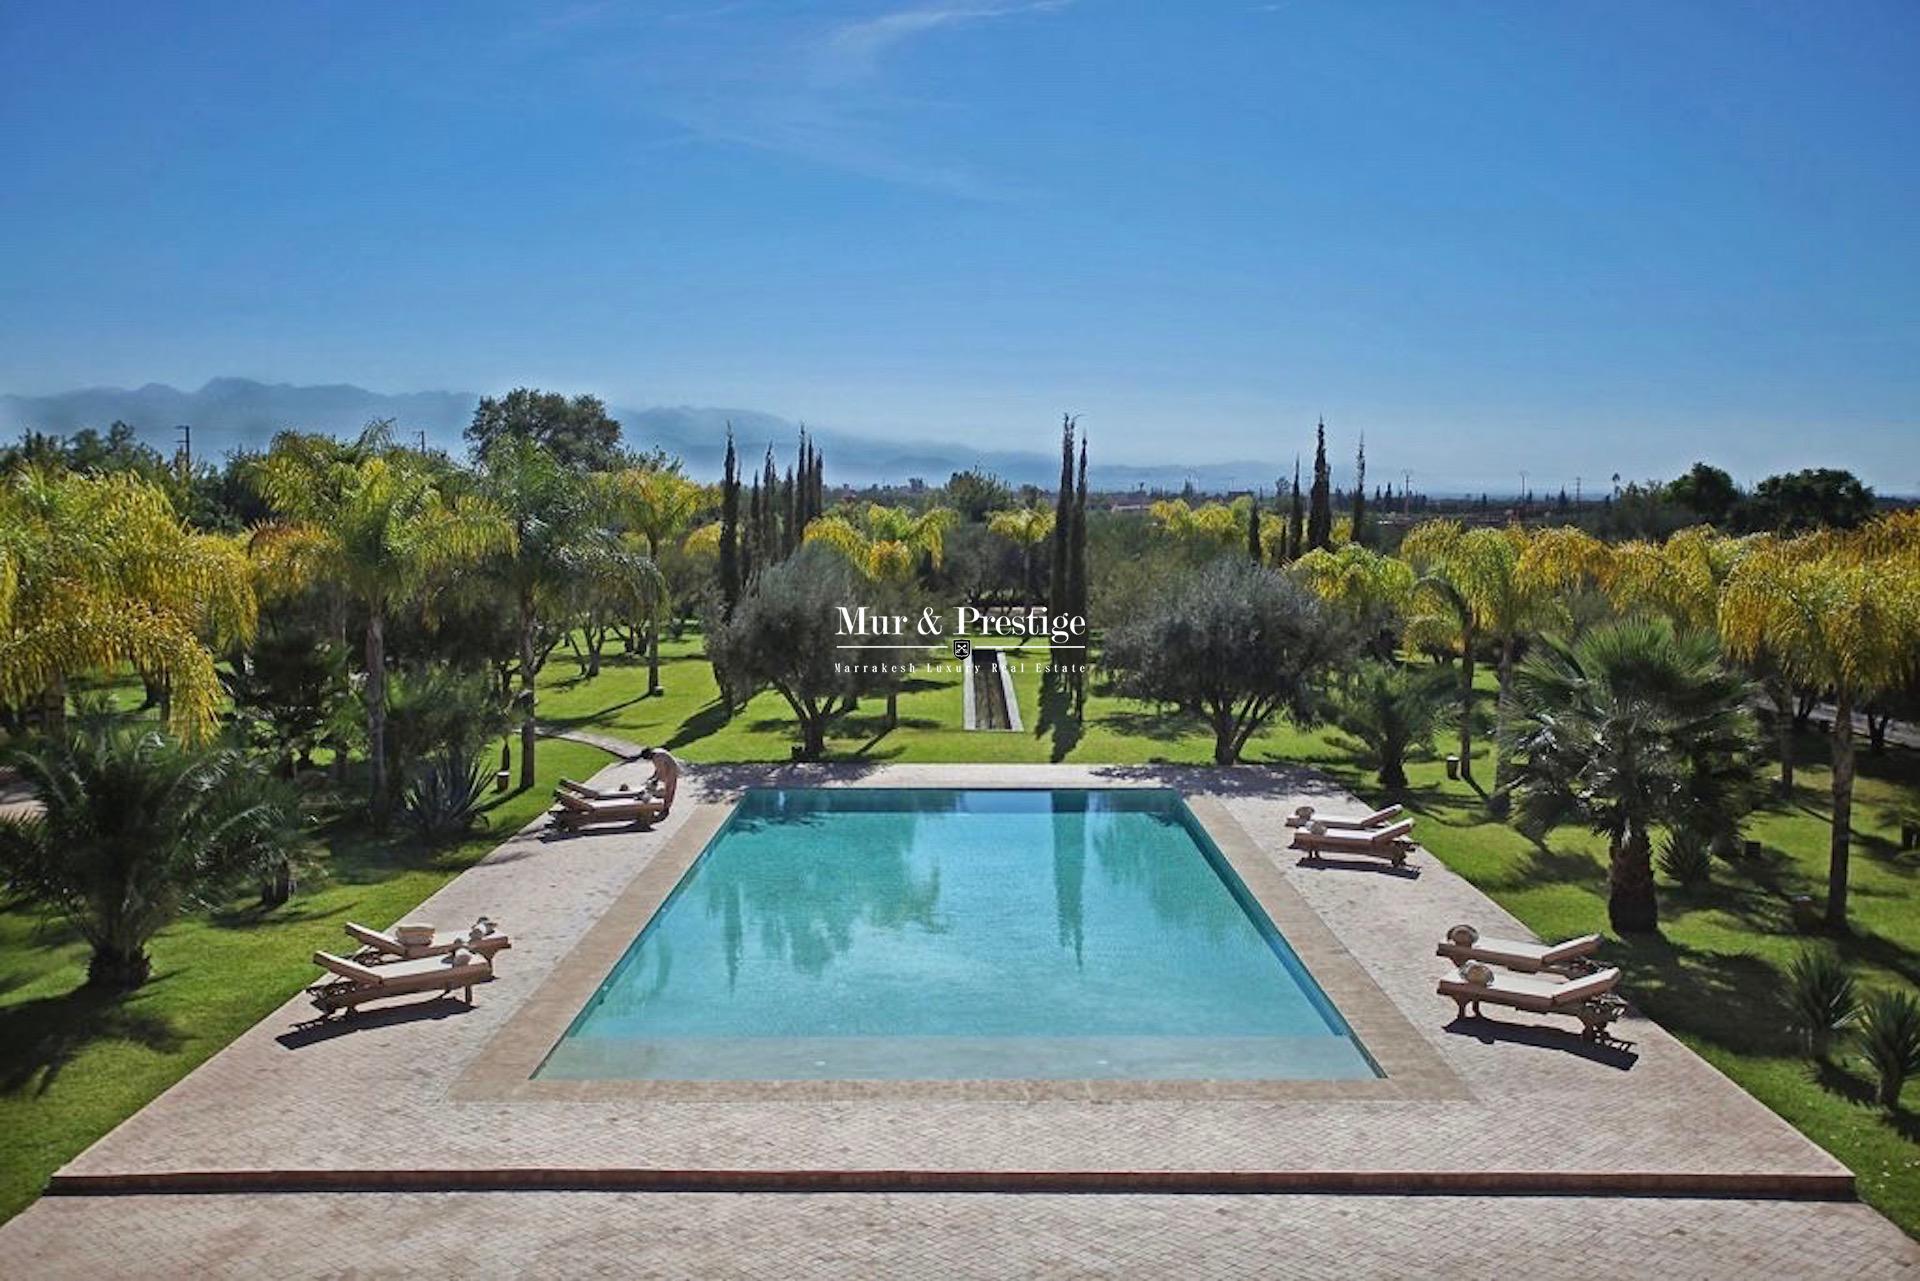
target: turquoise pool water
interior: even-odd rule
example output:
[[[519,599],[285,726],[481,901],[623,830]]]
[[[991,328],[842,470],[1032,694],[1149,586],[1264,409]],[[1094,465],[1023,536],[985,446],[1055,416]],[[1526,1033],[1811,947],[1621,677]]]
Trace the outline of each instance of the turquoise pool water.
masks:
[[[551,1052],[537,1075],[557,1079],[1350,1079],[1378,1075],[1356,1039],[1176,794],[1157,790],[975,790],[792,789],[750,791]]]

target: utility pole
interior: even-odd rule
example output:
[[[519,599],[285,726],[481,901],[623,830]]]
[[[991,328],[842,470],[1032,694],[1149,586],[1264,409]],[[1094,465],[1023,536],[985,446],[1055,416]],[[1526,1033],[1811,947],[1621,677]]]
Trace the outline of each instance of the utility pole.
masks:
[[[424,455],[428,451],[427,440],[427,435],[424,430],[420,430],[417,434],[418,440],[418,451]]]
[[[183,482],[190,477],[192,464],[191,439],[191,424],[181,424],[176,427],[181,438],[178,452],[178,466],[180,477]]]
[[[1403,514],[1411,515],[1411,481],[1413,473],[1409,470],[1403,470]]]
[[[1520,493],[1518,505],[1523,515],[1526,509],[1528,490],[1527,482],[1529,473],[1526,469],[1521,469],[1519,473],[1520,477]]]
[[[1576,475],[1575,480],[1575,505],[1577,509],[1581,504],[1582,482],[1583,477]]]

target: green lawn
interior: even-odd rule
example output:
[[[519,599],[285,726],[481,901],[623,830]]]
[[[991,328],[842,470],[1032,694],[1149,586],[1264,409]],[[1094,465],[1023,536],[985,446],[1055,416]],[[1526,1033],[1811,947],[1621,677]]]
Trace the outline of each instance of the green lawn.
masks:
[[[275,912],[183,922],[157,944],[157,980],[126,1003],[102,1003],[76,992],[83,956],[76,942],[47,934],[18,912],[0,916],[0,1218],[29,1201],[48,1172],[267,1012],[308,979],[307,952],[334,939],[345,916],[393,920],[488,848],[491,835],[427,861],[394,845],[341,840],[331,883]],[[1869,1079],[1849,1050],[1817,1069],[1795,1055],[1783,1013],[1768,996],[1801,940],[1790,931],[1788,896],[1823,892],[1826,854],[1824,739],[1802,739],[1798,793],[1758,814],[1749,829],[1766,851],[1753,865],[1717,865],[1712,887],[1693,893],[1662,885],[1663,934],[1654,941],[1608,944],[1641,1007],[1859,1173],[1863,1196],[1911,1233],[1920,1234],[1920,1119],[1909,1105],[1890,1118],[1869,1103]],[[900,725],[887,728],[882,700],[868,700],[829,740],[835,758],[893,761],[1209,762],[1212,739],[1197,723],[1115,698],[1090,697],[1084,729],[1044,720],[1032,661],[1016,675],[1025,733],[962,732],[958,670],[921,677],[900,699]],[[645,667],[617,654],[598,678],[583,682],[564,651],[551,662],[541,684],[541,718],[668,746],[690,762],[783,761],[796,735],[780,698],[762,693],[731,721],[718,715],[713,678],[693,638],[665,646],[662,697],[645,697]],[[1587,833],[1560,830],[1539,846],[1487,815],[1474,793],[1431,760],[1414,764],[1406,802],[1422,816],[1422,843],[1546,937],[1606,928],[1603,846]],[[1920,984],[1920,857],[1896,852],[1899,814],[1920,810],[1920,755],[1895,749],[1882,759],[1863,755],[1855,810],[1854,935],[1841,949],[1869,984]],[[1368,797],[1380,791],[1356,763],[1355,745],[1334,732],[1277,727],[1254,741],[1249,760],[1312,763]],[[547,743],[541,761],[542,787],[502,804],[496,834],[532,816],[557,773],[588,774],[605,759],[591,749]],[[235,1003],[213,974],[245,974],[250,998]]]
[[[265,911],[242,900],[221,913],[183,919],[153,943],[154,979],[126,1000],[94,995],[81,986],[88,949],[76,937],[30,912],[0,911],[0,1222],[34,1200],[48,1175],[315,978],[309,955],[318,948],[339,951],[348,943],[340,928],[347,918],[383,925],[399,918],[545,807],[555,777],[591,774],[610,760],[604,752],[572,743],[548,742],[537,756],[541,786],[501,796],[491,808],[486,832],[428,854],[395,835],[378,840],[361,829],[330,833],[327,878],[281,907]]]

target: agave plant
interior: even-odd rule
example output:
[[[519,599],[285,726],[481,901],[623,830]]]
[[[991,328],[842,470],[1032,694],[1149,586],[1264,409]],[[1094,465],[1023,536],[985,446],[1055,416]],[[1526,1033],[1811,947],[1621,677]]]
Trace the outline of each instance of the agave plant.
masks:
[[[404,796],[405,820],[427,841],[442,841],[465,835],[485,823],[480,811],[487,779],[482,763],[477,757],[447,753],[433,758],[415,774]]]
[[[1902,1087],[1908,1077],[1920,1073],[1920,1000],[1909,992],[1879,991],[1871,994],[1863,1004],[1859,1025],[1860,1048],[1878,1080],[1878,1101],[1890,1111],[1897,1106]]]
[[[1705,886],[1711,878],[1713,859],[1713,842],[1710,836],[1691,827],[1683,826],[1673,830],[1667,837],[1658,860],[1660,869],[1674,881],[1689,888]]]
[[[1830,949],[1810,946],[1802,951],[1789,963],[1787,997],[1793,1026],[1803,1037],[1809,1053],[1816,1058],[1824,1058],[1829,1050],[1833,1035],[1852,1023],[1858,1008],[1855,982],[1851,973]]]

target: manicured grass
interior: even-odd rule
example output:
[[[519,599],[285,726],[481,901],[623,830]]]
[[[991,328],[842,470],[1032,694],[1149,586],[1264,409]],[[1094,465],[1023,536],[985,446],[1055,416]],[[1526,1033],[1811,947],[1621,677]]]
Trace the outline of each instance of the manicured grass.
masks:
[[[595,748],[549,741],[538,752],[539,787],[502,796],[489,809],[489,828],[473,837],[428,853],[396,833],[379,839],[356,825],[328,833],[327,876],[279,908],[264,910],[241,899],[222,912],[185,918],[163,932],[152,944],[154,979],[125,999],[98,995],[81,986],[88,952],[84,942],[36,913],[20,910],[0,912],[0,1222],[35,1199],[49,1174],[316,978],[309,956],[318,948],[340,951],[349,944],[340,927],[347,918],[382,925],[396,920],[546,807],[555,777],[592,774],[610,759]]]
[[[504,803],[492,834],[431,859],[357,839],[338,842],[335,881],[275,912],[181,922],[156,945],[157,980],[125,1003],[98,1002],[75,990],[85,955],[76,941],[41,932],[20,912],[0,915],[0,1218],[29,1201],[48,1172],[267,1012],[311,976],[305,958],[315,945],[334,941],[346,915],[392,921],[540,807],[556,774],[587,775],[605,759],[590,749],[549,742],[542,747],[540,788]],[[1775,994],[1787,962],[1805,941],[1792,932],[1788,897],[1824,893],[1827,841],[1825,739],[1801,739],[1797,793],[1757,814],[1748,828],[1766,852],[1753,864],[1716,865],[1712,886],[1693,892],[1662,883],[1663,934],[1651,940],[1607,942],[1605,955],[1626,967],[1631,997],[1715,1065],[1854,1169],[1864,1197],[1911,1233],[1920,1234],[1920,1086],[1908,1086],[1908,1105],[1890,1117],[1870,1104],[1870,1081],[1850,1047],[1816,1068],[1798,1055]],[[871,699],[837,725],[828,747],[835,758],[884,762],[1008,761],[1105,763],[1210,762],[1212,737],[1194,720],[1095,693],[1082,726],[1045,715],[1037,663],[1045,650],[1028,650],[1015,674],[1025,732],[964,732],[958,667],[918,677],[899,699],[899,726],[886,726],[883,700]],[[540,717],[670,747],[688,761],[707,763],[784,761],[797,735],[779,696],[763,692],[731,720],[719,714],[713,677],[692,637],[664,646],[663,695],[647,698],[644,665],[615,654],[599,677],[585,682],[563,652],[542,676]],[[1604,845],[1589,833],[1560,829],[1538,845],[1491,817],[1468,784],[1446,779],[1438,757],[1414,763],[1405,802],[1423,817],[1418,835],[1426,847],[1546,937],[1606,929]],[[1886,757],[1863,756],[1856,798],[1852,937],[1837,945],[1868,985],[1920,984],[1920,857],[1896,850],[1900,814],[1920,811],[1920,755],[1892,748]],[[1382,793],[1342,734],[1278,725],[1253,741],[1247,759],[1313,764],[1369,799]],[[246,999],[232,1001],[225,975],[245,975]],[[1481,744],[1477,774],[1492,775]]]

